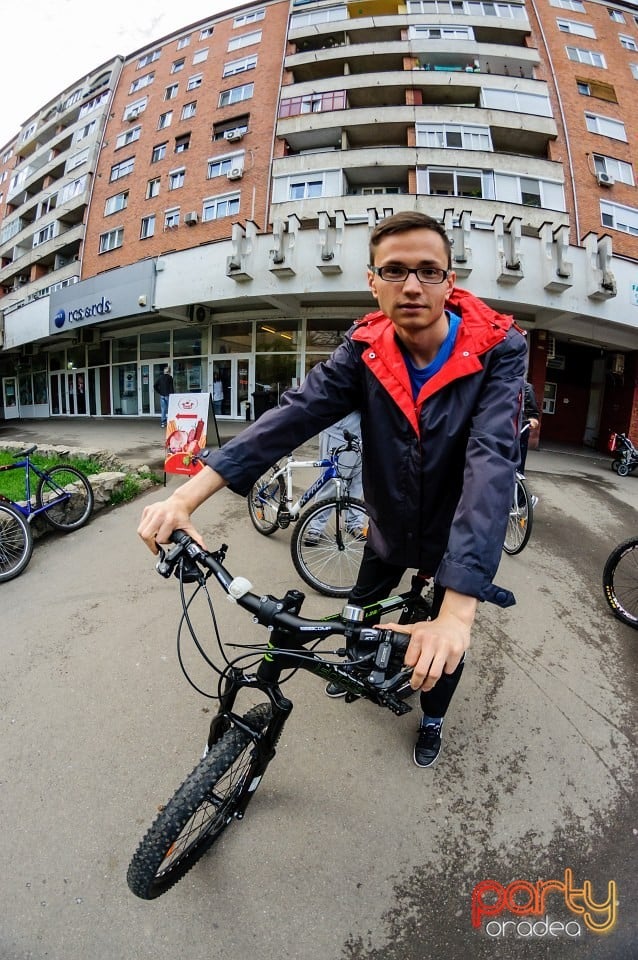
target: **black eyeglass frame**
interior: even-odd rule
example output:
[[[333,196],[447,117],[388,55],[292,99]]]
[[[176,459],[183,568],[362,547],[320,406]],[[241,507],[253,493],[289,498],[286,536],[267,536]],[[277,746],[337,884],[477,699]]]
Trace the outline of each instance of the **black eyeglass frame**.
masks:
[[[423,284],[442,284],[449,276],[451,270],[442,268],[428,267],[410,268],[403,266],[393,264],[379,267],[368,265],[368,269],[383,280],[387,282],[405,282],[408,278],[410,274],[414,274],[419,282]],[[436,271],[440,275],[440,279],[436,280],[430,279],[424,279],[418,275],[423,270],[432,271]],[[384,277],[382,272],[388,269],[396,271],[401,270],[405,275],[398,277]]]

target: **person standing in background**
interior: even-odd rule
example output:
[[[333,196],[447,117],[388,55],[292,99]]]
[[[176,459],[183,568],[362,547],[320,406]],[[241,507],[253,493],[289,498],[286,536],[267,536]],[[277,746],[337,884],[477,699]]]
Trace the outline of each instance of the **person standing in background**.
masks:
[[[215,371],[213,379],[212,397],[214,413],[217,416],[221,414],[224,395],[223,383],[219,373]]]
[[[347,442],[345,433],[355,436],[360,442],[361,426],[359,411],[354,411],[320,433],[319,440],[319,459],[328,459],[333,450]],[[362,458],[360,450],[344,451],[339,457],[339,471],[348,483],[348,494],[351,498],[363,499],[362,467]],[[304,544],[308,546],[319,545],[321,534],[329,518],[328,510],[322,516],[315,518],[314,525],[310,526],[305,536]],[[334,491],[330,484],[315,497],[317,502],[331,497]],[[364,533],[350,525],[347,518],[347,529],[356,536],[360,536]]]
[[[166,365],[154,384],[154,388],[160,397],[160,407],[161,427],[167,427],[169,396],[174,393],[174,383],[170,366]]]

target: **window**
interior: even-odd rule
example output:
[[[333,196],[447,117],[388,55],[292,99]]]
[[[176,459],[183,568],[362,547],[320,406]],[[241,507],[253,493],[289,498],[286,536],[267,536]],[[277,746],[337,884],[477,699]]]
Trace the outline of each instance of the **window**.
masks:
[[[65,172],[69,172],[76,167],[84,163],[88,160],[89,152],[88,148],[87,148],[71,156],[66,163]]]
[[[171,75],[181,71],[185,65],[185,59],[183,58],[173,62],[171,66]]]
[[[323,178],[305,180],[292,177],[289,186],[289,200],[301,200],[305,199],[318,198],[323,195]]]
[[[630,70],[634,79],[638,79],[638,63],[630,63]]]
[[[632,186],[635,184],[632,166],[630,163],[618,160],[608,156],[593,154],[594,166],[596,173],[601,173],[611,177],[615,180],[625,183]]]
[[[260,30],[233,38],[229,42],[227,48],[228,51],[239,49],[246,46],[261,42],[262,35],[262,31]]]
[[[136,79],[131,85],[129,92],[131,94],[140,90],[149,85],[153,82],[155,74],[152,72]]]
[[[184,48],[190,45],[190,40],[191,38],[189,34],[180,38],[177,43],[177,49],[179,50]]]
[[[264,8],[259,8],[234,17],[233,28],[235,28],[248,25],[248,24],[264,20],[265,12]]]
[[[87,176],[85,175],[75,180],[68,183],[58,191],[57,198],[57,205],[60,205],[85,191],[87,184]]]
[[[160,130],[170,126],[172,119],[173,111],[167,111],[169,112],[162,113],[159,117],[157,129]]]
[[[138,60],[137,69],[141,69],[156,61],[160,58],[161,54],[161,50],[156,50],[152,52],[144,55]]]
[[[185,180],[185,169],[182,168],[178,170],[170,172],[168,176],[168,189],[173,190],[181,188],[184,184]]]
[[[623,122],[611,118],[589,113],[585,113],[586,127],[591,132],[603,135],[615,139],[627,142],[627,136],[624,124]]]
[[[149,199],[158,196],[160,191],[160,178],[155,178],[147,181],[146,199]]]
[[[117,180],[132,173],[134,168],[135,158],[131,157],[112,166],[110,174],[110,183]]]
[[[619,39],[622,47],[628,50],[634,51],[638,50],[638,42],[632,37],[623,35],[619,35]]]
[[[193,65],[201,63],[208,59],[209,49],[205,48],[194,53],[192,61]]]
[[[164,229],[172,229],[179,226],[180,218],[180,212],[178,207],[165,212],[164,217]]]
[[[205,222],[222,218],[238,214],[240,209],[240,198],[239,194],[234,194],[210,199],[204,201],[202,215],[202,221]]]
[[[493,181],[491,173],[478,170],[458,170],[430,168],[426,173],[427,188],[424,192],[434,195],[494,199]]]
[[[437,148],[477,150],[489,151],[493,149],[489,127],[469,125],[445,124],[416,124],[416,138],[417,146]]]
[[[617,103],[617,99],[613,85],[597,80],[591,80],[582,78],[576,78],[577,87],[579,94],[605,100],[611,102]]]
[[[309,95],[282,100],[280,104],[279,114],[280,118],[315,112],[320,112],[345,109],[347,107],[346,90],[340,90],[322,94]]]
[[[141,133],[141,126],[137,126],[131,128],[118,136],[116,139],[116,143],[115,148],[117,149],[139,140]]]
[[[522,93],[518,91],[494,88],[484,88],[481,94],[481,105],[486,108],[499,109],[550,117],[552,116],[551,106],[548,96],[541,94]]]
[[[602,225],[634,236],[638,236],[638,209],[625,206],[604,201],[600,201],[600,205]]]
[[[606,63],[603,55],[591,50],[567,46],[566,48],[567,54],[570,60],[602,68],[606,68]]]
[[[191,91],[198,88],[202,85],[203,79],[203,74],[199,74],[189,78],[186,89],[187,91]]]
[[[239,102],[253,97],[254,83],[249,83],[221,92],[219,99],[219,106],[221,107]]]
[[[152,150],[151,163],[157,162],[161,160],[166,156],[167,144],[165,141],[164,143],[156,145]]]
[[[239,60],[227,62],[224,66],[222,76],[225,77],[233,75],[256,68],[258,58],[256,54]]]
[[[170,85],[165,89],[164,98],[165,101],[173,99],[177,96],[178,92],[179,84],[175,83]]]
[[[191,134],[187,133],[176,137],[175,142],[175,153],[179,153],[187,151],[189,149],[190,143]]]
[[[100,235],[99,242],[99,253],[103,253],[122,246],[123,242],[123,228],[119,228]]]
[[[190,119],[196,115],[197,101],[193,101],[184,105],[182,109],[181,116],[181,120]]]
[[[228,131],[236,131],[244,136],[248,131],[248,127],[249,115],[242,115],[244,116],[229,119],[219,124],[214,123],[212,141],[227,140],[226,135]]]
[[[202,40],[206,39],[213,35],[214,30],[214,26],[210,26],[203,28],[200,32],[199,39]]]
[[[96,128],[97,124],[97,120],[93,120],[75,132],[74,139],[75,142],[79,142],[85,138],[91,135]]]
[[[231,169],[243,167],[244,159],[244,152],[234,154],[214,159],[208,161],[207,178],[210,179],[226,175]]]
[[[557,387],[557,383],[545,382],[544,387],[544,392],[542,406],[542,410],[543,414],[554,414],[556,409]]]
[[[550,4],[555,7],[569,10],[573,12],[585,13],[585,7],[582,0],[550,0]]]
[[[319,9],[302,13],[296,13],[292,15],[290,22],[290,28],[303,27],[315,24],[348,19],[347,7],[344,5]]]
[[[414,25],[409,27],[408,35],[410,39],[434,39],[457,40],[474,40],[474,35],[473,29],[469,27],[450,25],[443,26],[435,25]]]
[[[33,248],[34,248],[41,244],[46,242],[51,239],[56,235],[56,228],[58,225],[56,221],[54,221],[34,234],[32,244]]]
[[[120,211],[126,208],[128,204],[128,198],[129,194],[127,190],[111,197],[106,200],[104,215],[107,216]]]
[[[621,11],[609,8],[608,7],[608,12],[610,17],[614,22],[621,23],[625,23],[625,19],[623,14]]]
[[[145,239],[153,236],[155,232],[155,226],[156,218],[154,214],[141,218],[140,239]]]
[[[145,97],[128,105],[124,112],[123,119],[126,121],[130,121],[134,120],[145,110],[148,101],[146,97]]]
[[[560,31],[577,35],[585,36],[591,38],[596,38],[596,34],[594,28],[590,24],[574,21],[561,19],[557,19],[557,24]]]

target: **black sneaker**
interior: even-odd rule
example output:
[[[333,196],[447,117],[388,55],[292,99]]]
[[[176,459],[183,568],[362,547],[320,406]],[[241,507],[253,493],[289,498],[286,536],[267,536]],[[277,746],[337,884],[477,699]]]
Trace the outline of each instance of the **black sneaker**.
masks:
[[[419,767],[425,768],[433,765],[437,759],[439,755],[441,747],[441,725],[429,723],[425,727],[420,726],[418,732],[417,741],[414,748],[414,763]]]
[[[337,698],[342,697],[346,695],[346,689],[334,681],[330,681],[326,686],[325,691],[326,695],[332,698]]]

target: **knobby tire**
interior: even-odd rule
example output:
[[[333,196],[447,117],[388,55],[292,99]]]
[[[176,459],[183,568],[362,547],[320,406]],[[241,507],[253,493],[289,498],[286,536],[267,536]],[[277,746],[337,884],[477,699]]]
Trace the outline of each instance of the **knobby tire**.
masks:
[[[618,545],[610,554],[605,564],[602,581],[605,598],[614,615],[624,623],[638,630],[638,536],[627,540]]]
[[[255,740],[245,731],[233,726],[209,750],[162,810],[140,843],[129,865],[127,876],[128,886],[136,896],[148,900],[158,897],[175,885],[199,860],[234,819],[240,795],[246,783],[250,782]],[[245,725],[260,733],[267,725],[271,716],[270,703],[262,703],[249,710],[243,718]]]

